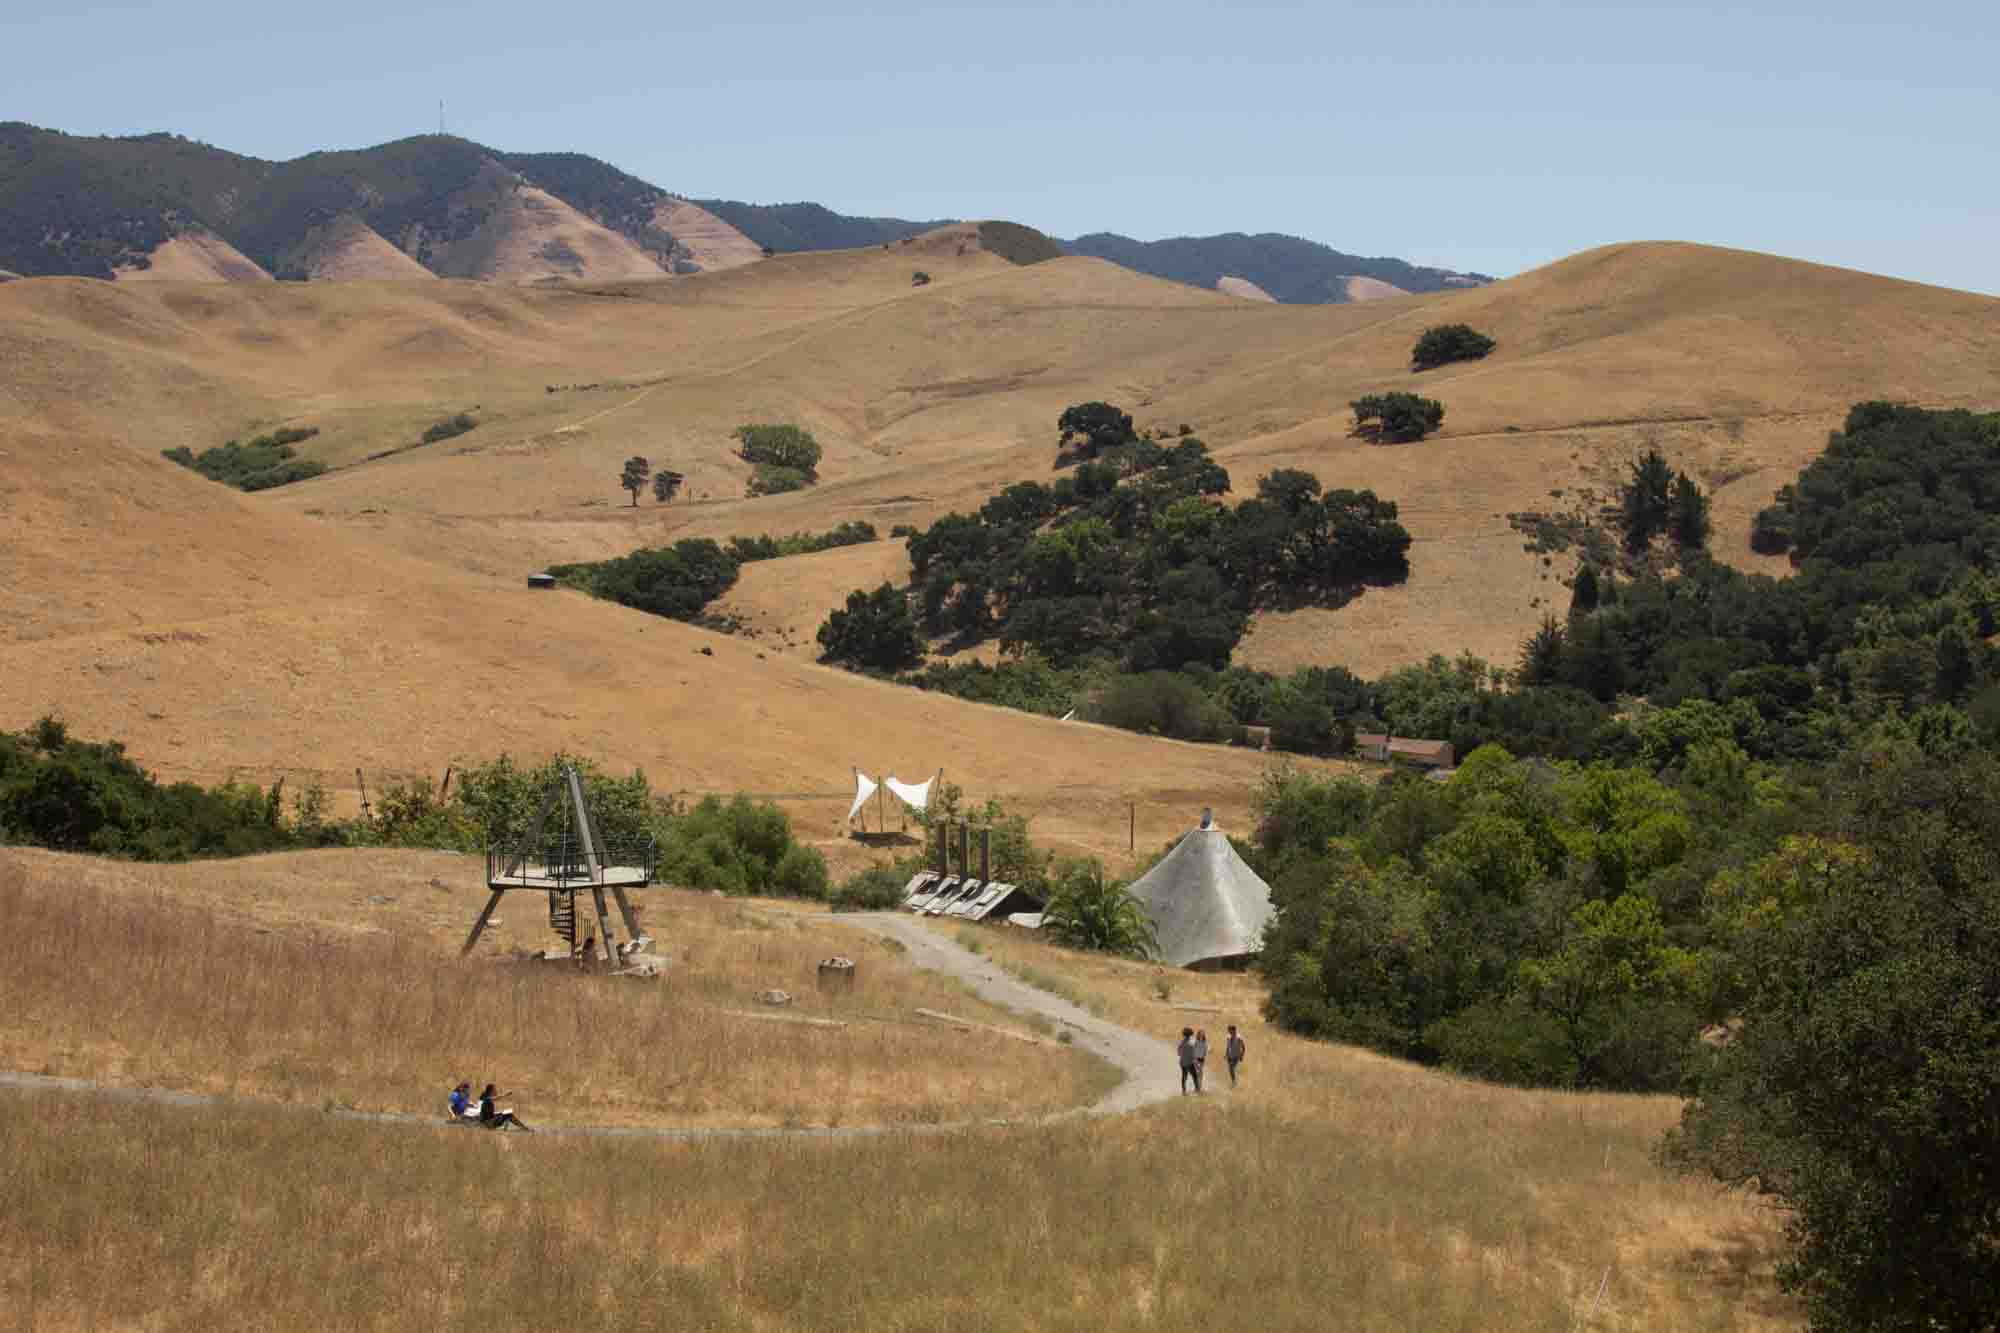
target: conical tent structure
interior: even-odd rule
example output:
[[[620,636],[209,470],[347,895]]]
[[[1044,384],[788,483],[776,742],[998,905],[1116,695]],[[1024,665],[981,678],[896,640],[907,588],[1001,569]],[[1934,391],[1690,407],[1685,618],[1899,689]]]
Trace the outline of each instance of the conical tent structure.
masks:
[[[1143,907],[1153,924],[1160,959],[1174,967],[1217,968],[1241,963],[1260,951],[1264,926],[1273,912],[1268,885],[1243,861],[1222,831],[1205,816],[1203,825],[1185,835],[1166,856],[1128,889]]]

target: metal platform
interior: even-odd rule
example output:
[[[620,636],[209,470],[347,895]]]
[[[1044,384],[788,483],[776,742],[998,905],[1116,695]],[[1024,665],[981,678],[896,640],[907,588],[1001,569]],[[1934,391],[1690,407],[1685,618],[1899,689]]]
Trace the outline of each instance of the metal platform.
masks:
[[[549,789],[526,834],[509,845],[489,844],[486,854],[486,878],[491,897],[473,925],[461,952],[468,953],[474,948],[506,891],[541,891],[549,894],[552,925],[561,916],[574,934],[574,893],[588,889],[597,920],[602,960],[609,965],[616,957],[605,895],[611,893],[629,934],[635,941],[643,934],[626,891],[650,884],[657,864],[657,844],[649,837],[633,843],[607,844],[599,835],[586,804],[582,782],[574,768],[566,768]]]

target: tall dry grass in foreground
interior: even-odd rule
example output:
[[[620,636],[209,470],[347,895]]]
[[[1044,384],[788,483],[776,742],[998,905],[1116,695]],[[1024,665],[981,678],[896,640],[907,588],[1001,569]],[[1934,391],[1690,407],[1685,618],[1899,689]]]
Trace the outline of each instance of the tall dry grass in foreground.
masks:
[[[1760,1278],[1736,1273],[1727,1246],[1760,1253],[1760,1235],[1714,1237],[1707,1255],[1671,1228],[1694,1196],[1645,1177],[1631,1125],[1577,1113],[1506,1114],[1503,1095],[1403,1086],[1393,1108],[1373,1100],[1390,1085],[1330,1100],[1320,1120],[1297,1124],[1222,1098],[1177,1103],[1113,1121],[896,1139],[665,1144],[498,1136],[334,1122],[310,1113],[141,1109],[88,1096],[0,1094],[0,1309],[34,1327],[673,1328],[796,1330],[1000,1329],[1725,1330],[1788,1327]]]
[[[166,896],[180,879],[207,867],[146,867],[10,852],[0,862],[0,933],[11,942],[0,978],[0,1067],[321,1105],[432,1112],[458,1078],[499,1082],[531,1121],[587,1123],[838,1124],[1018,1115],[1086,1104],[1116,1079],[1106,1066],[1072,1049],[960,1034],[923,1023],[911,1012],[920,1004],[1004,1024],[1010,1016],[980,1004],[949,980],[913,969],[887,944],[843,930],[826,917],[775,916],[730,901],[684,896],[665,946],[678,965],[660,982],[578,975],[565,966],[463,961],[431,941],[396,934],[259,929]],[[815,1026],[740,1016],[729,1010],[765,1012],[752,997],[772,985],[799,995],[795,1008],[846,1026]],[[839,950],[858,956],[859,978],[851,996],[814,994],[817,960]]]
[[[1212,1150],[1226,1156],[1244,1144],[1266,1151],[1368,1159],[1393,1182],[1385,1218],[1422,1196],[1452,1223],[1457,1264],[1483,1263],[1532,1283],[1604,1282],[1606,1303],[1619,1312],[1607,1326],[1670,1329],[1701,1327],[1790,1328],[1798,1322],[1793,1306],[1776,1289],[1774,1270],[1782,1239],[1782,1216],[1754,1197],[1667,1174],[1650,1160],[1655,1144],[1680,1113],[1678,1098],[1513,1089],[1463,1079],[1350,1047],[1301,1039],[1264,1022],[1262,979],[1254,972],[1197,973],[1068,949],[1038,935],[1004,927],[980,927],[976,934],[983,953],[1024,978],[1051,977],[1120,1023],[1172,1040],[1184,1025],[1206,1028],[1214,1051],[1203,1113],[1220,1124]],[[1226,1024],[1241,1029],[1249,1047],[1242,1088],[1232,1094],[1219,1053]],[[954,937],[965,928],[933,918],[931,928]]]

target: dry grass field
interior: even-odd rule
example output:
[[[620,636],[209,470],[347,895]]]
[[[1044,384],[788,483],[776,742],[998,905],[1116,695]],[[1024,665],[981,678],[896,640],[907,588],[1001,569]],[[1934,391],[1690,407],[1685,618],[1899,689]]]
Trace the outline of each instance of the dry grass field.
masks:
[[[484,896],[474,859],[409,853],[330,852],[255,858],[218,865],[147,867],[12,850],[0,853],[0,929],[14,944],[0,987],[0,1069],[275,1101],[430,1114],[458,1078],[499,1082],[535,1124],[737,1125],[927,1123],[1051,1112],[1091,1102],[1117,1075],[1080,1051],[946,1029],[915,1015],[920,1006],[1034,1035],[1019,1019],[979,1002],[949,979],[911,968],[889,944],[828,917],[658,888],[640,895],[647,923],[674,964],[663,981],[579,975],[565,965],[497,962],[511,948],[552,945],[539,895],[516,895],[504,903],[498,939],[464,962],[451,961]],[[853,993],[820,996],[813,985],[818,961],[838,952],[858,960]],[[791,992],[795,1003],[774,1011],[756,1000],[766,988]],[[838,1028],[783,1019],[831,1019]]]
[[[848,1142],[516,1139],[330,1120],[310,1112],[352,1077],[426,1079],[435,1060],[540,1061],[523,1102],[657,1124],[674,1076],[731,1079],[727,1070],[662,1058],[675,1017],[642,1009],[624,1018],[647,1033],[640,1060],[607,1060],[574,1048],[604,1044],[609,1014],[584,988],[481,980],[495,995],[468,1003],[463,969],[347,925],[367,910],[333,896],[284,906],[288,929],[260,937],[233,923],[197,940],[180,898],[200,877],[175,873],[172,900],[71,858],[12,857],[0,880],[5,915],[66,890],[81,931],[71,946],[8,923],[28,952],[5,976],[4,1012],[25,1032],[51,1022],[40,987],[60,968],[83,1027],[145,1038],[190,1086],[279,1096],[296,1080],[302,1109],[144,1107],[82,1094],[1,1093],[0,1306],[33,1328],[435,1327],[439,1325],[784,1329],[1091,1328],[1774,1330],[1799,1326],[1772,1283],[1778,1221],[1747,1198],[1660,1173],[1649,1151],[1676,1111],[1669,1099],[1521,1092],[1470,1083],[1351,1050],[1296,1041],[1262,1027],[1249,978],[1188,975],[1081,956],[992,927],[971,932],[994,960],[1044,976],[1146,1029],[1239,1022],[1251,1042],[1243,1086],[1190,1097],[1117,1119]],[[198,886],[215,897],[289,899],[297,872],[336,880],[330,856],[247,863],[236,886]],[[733,1060],[800,1064],[817,1092],[838,1095],[839,1078],[798,1050],[780,1053],[715,1023],[687,993],[699,1039],[728,1042]],[[717,940],[717,926],[676,911],[676,937]],[[345,872],[353,890],[386,876],[373,855]],[[317,941],[299,920],[317,909],[331,917]],[[204,988],[202,1004],[174,992],[183,976]],[[495,1051],[494,1015],[512,1039]]]

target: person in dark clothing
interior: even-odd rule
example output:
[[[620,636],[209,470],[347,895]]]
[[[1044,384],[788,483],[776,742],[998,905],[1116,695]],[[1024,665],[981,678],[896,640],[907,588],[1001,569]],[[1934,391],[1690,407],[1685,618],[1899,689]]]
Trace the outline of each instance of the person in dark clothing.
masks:
[[[1229,1025],[1224,1054],[1232,1088],[1238,1085],[1238,1068],[1244,1058],[1246,1051],[1246,1044],[1235,1025]]]
[[[1187,1094],[1190,1081],[1192,1081],[1195,1093],[1201,1094],[1201,1068],[1197,1059],[1194,1033],[1192,1028],[1184,1028],[1177,1051],[1181,1070],[1181,1088],[1183,1095]]]
[[[483,1088],[479,1101],[479,1121],[488,1128],[502,1129],[510,1125],[525,1130],[530,1129],[515,1114],[511,1109],[500,1109],[495,1106],[496,1094],[495,1086],[490,1083]]]

